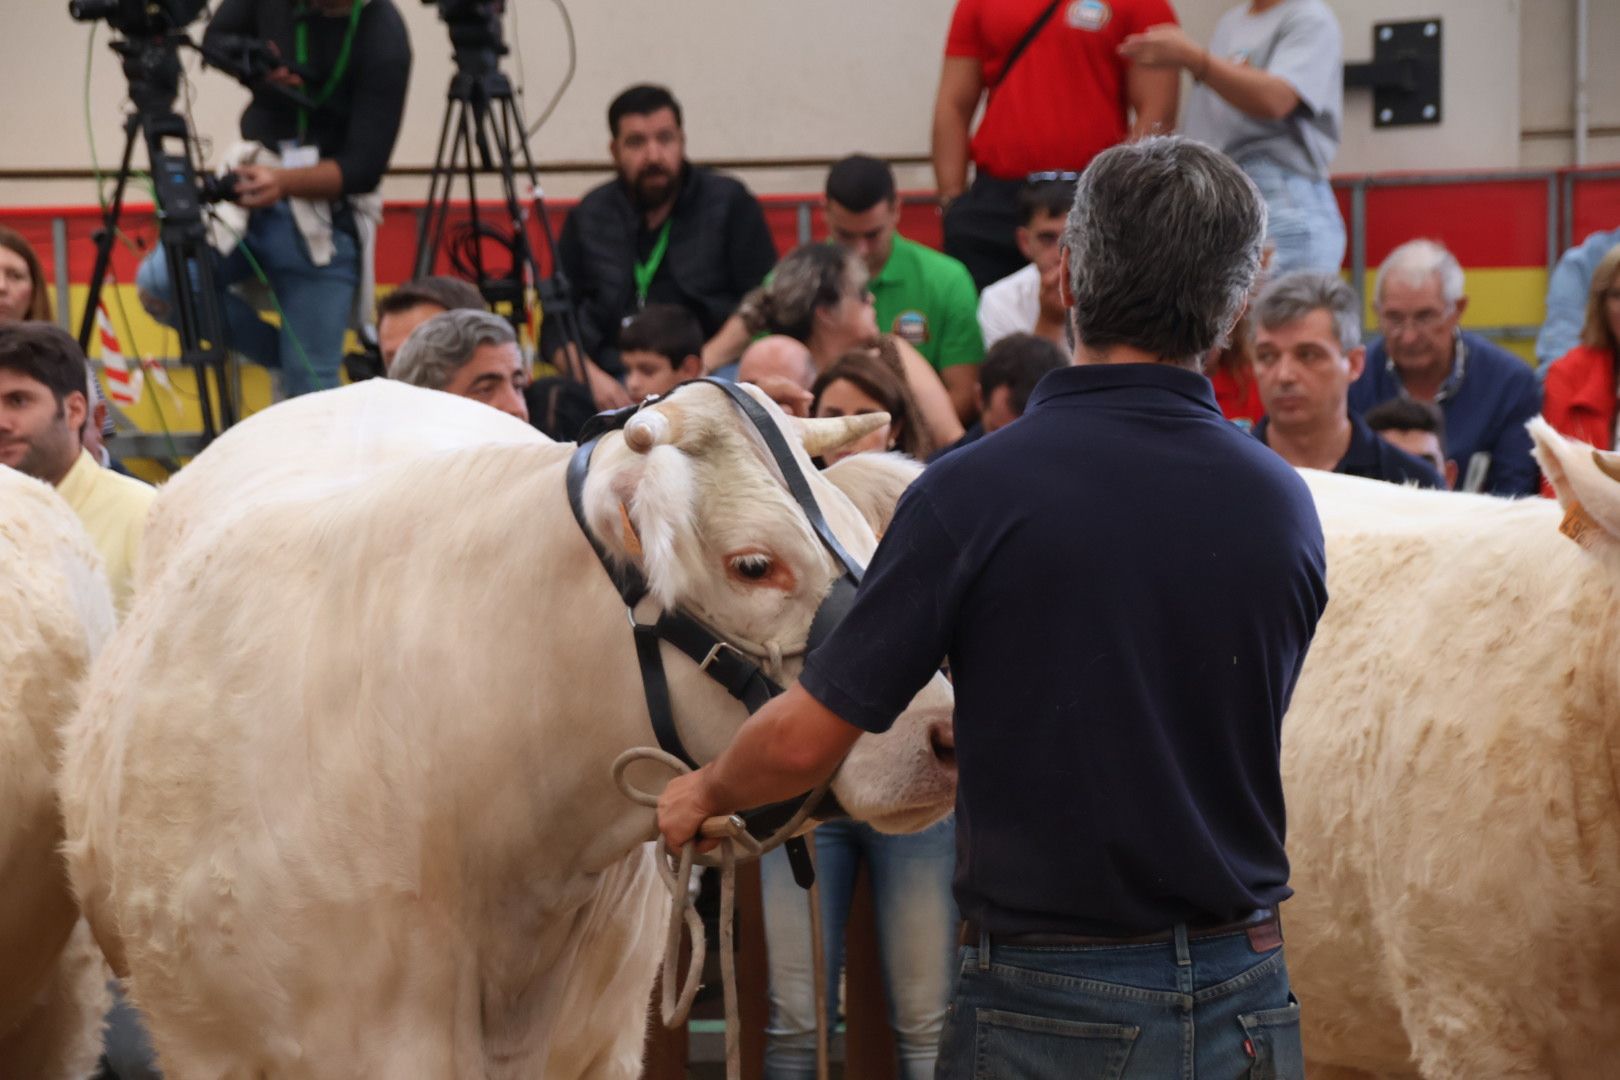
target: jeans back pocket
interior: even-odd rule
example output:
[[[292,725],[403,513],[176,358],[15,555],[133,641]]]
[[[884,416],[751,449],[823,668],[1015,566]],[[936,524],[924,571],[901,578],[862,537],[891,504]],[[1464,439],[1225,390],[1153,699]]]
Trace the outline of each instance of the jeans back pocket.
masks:
[[[1289,1004],[1281,1008],[1240,1014],[1238,1018],[1246,1037],[1246,1049],[1253,1058],[1248,1077],[1252,1080],[1302,1080],[1305,1074],[1300,1026],[1300,1008],[1297,999],[1290,993]]]
[[[1141,1029],[1132,1025],[1069,1021],[990,1009],[977,1009],[975,1016],[976,1041],[975,1074],[976,1080],[1043,1080],[1073,1077],[1119,1080]]]

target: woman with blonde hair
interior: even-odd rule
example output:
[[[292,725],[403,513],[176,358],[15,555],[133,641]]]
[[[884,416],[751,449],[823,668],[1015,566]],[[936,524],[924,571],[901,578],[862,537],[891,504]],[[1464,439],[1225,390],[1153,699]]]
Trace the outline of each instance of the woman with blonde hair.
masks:
[[[1599,262],[1592,277],[1580,343],[1548,367],[1543,390],[1543,417],[1560,433],[1604,450],[1617,448],[1617,390],[1616,368],[1620,361],[1620,247],[1615,247]]]

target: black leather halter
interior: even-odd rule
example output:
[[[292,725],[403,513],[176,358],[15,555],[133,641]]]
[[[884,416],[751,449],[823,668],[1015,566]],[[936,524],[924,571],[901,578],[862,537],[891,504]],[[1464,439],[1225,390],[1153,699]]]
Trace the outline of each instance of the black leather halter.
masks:
[[[658,642],[669,642],[753,713],[783,691],[748,653],[726,641],[681,608],[663,611],[655,623],[639,623],[634,609],[647,595],[650,586],[635,566],[614,561],[589,527],[584,506],[584,489],[593,450],[604,433],[622,429],[641,408],[668,397],[598,415],[586,424],[567,470],[567,492],[572,513],[625,604],[636,648],[652,730],[660,747],[695,769],[698,765],[685,748],[676,726]],[[758,431],[783,477],[788,490],[822,542],[843,567],[813,616],[806,651],[819,645],[850,610],[864,568],[844,548],[822,514],[809,485],[779,427],[761,404],[734,383],[712,378],[694,380],[723,390]],[[752,833],[765,833],[787,821],[809,795],[743,813]],[[798,883],[807,888],[814,877],[803,841],[797,838],[785,845]]]

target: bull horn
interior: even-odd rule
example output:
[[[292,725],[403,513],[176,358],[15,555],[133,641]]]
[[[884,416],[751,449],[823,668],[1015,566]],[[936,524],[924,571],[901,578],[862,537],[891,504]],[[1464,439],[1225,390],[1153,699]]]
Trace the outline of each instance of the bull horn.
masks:
[[[680,428],[679,417],[667,406],[642,409],[630,419],[624,428],[624,439],[627,446],[639,453],[647,453],[656,446],[676,443]]]
[[[1594,464],[1601,473],[1611,480],[1620,481],[1620,462],[1615,454],[1603,452],[1593,449],[1592,454]]]
[[[881,428],[891,421],[887,412],[874,412],[847,416],[805,419],[797,421],[803,448],[810,457],[817,457],[845,446]]]

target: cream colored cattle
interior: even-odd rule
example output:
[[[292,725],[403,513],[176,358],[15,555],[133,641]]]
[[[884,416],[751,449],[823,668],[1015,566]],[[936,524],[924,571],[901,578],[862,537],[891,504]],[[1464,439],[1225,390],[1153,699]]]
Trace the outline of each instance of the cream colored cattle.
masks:
[[[667,901],[650,870],[651,812],[625,801],[608,776],[621,750],[653,742],[624,607],[569,511],[563,485],[570,447],[543,441],[474,446],[395,460],[352,445],[345,479],[320,478],[357,413],[390,438],[457,398],[369,385],[314,397],[336,427],[287,440],[272,407],[229,457],[206,450],[191,467],[194,483],[229,494],[240,476],[261,475],[251,499],[231,498],[217,525],[197,500],[96,671],[70,736],[62,786],[72,874],[89,918],[146,1017],[166,1075],[172,1078],[626,1078],[636,1076]],[[812,613],[837,571],[732,403],[716,388],[695,385],[650,409],[599,445],[584,498],[594,530],[616,557],[640,564],[660,602],[682,604],[728,638],[783,660],[783,679],[795,675]],[[847,810],[891,830],[921,828],[949,810],[955,774],[933,751],[932,727],[949,719],[949,689],[937,679],[887,736],[862,738],[833,788]],[[873,528],[836,484],[858,491],[863,506],[890,507],[916,469],[882,457],[821,475],[795,450],[831,526],[857,558],[874,550]],[[743,709],[681,654],[664,654],[681,734],[699,760],[717,755],[743,718]],[[795,442],[827,434],[769,408]],[[287,454],[273,483],[255,470]]]
[[[1542,466],[1573,515],[1575,539],[1560,533],[1561,507],[1552,502],[1426,492],[1308,471],[1327,539],[1330,600],[1285,722],[1283,754],[1295,896],[1282,911],[1312,1079],[1370,1076],[1470,1080],[1530,1077],[1594,1080],[1620,1075],[1620,571],[1620,468],[1615,457],[1565,442],[1538,421],[1531,424]]]
[[[78,916],[59,849],[63,834],[53,782],[62,729],[72,712],[81,678],[112,627],[112,606],[97,554],[71,509],[46,485],[0,466],[0,1077],[36,1080],[81,1080],[91,1072],[100,1050],[100,1020],[107,1007],[106,970]]]

